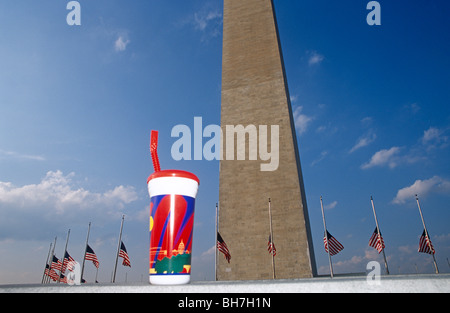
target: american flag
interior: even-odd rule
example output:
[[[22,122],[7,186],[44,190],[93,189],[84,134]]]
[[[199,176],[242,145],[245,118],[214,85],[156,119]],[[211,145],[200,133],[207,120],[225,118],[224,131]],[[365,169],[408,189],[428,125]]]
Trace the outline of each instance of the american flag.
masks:
[[[230,263],[231,257],[231,255],[227,246],[225,242],[219,233],[217,233],[217,247],[220,252],[224,254],[224,256],[228,262],[229,263]]]
[[[67,283],[67,277],[65,275],[61,273],[60,278],[60,282],[63,283]]]
[[[127,251],[123,242],[121,240],[121,245],[119,253],[119,257],[122,257],[123,259],[122,265],[125,266],[131,267],[131,265],[129,257]]]
[[[45,274],[48,276],[54,281],[57,281],[58,279],[58,275],[54,270],[50,268],[48,264],[46,265]]]
[[[382,252],[385,247],[384,241],[382,237],[381,232],[378,235],[378,228],[376,227],[369,241],[369,246],[373,247],[374,248],[380,253]]]
[[[91,247],[87,244],[86,249],[86,254],[85,259],[93,262],[94,266],[97,268],[99,268],[99,262],[97,257],[95,253]]]
[[[435,252],[435,251],[430,239],[428,237],[425,231],[425,229],[420,237],[419,248],[418,252],[422,253],[433,254],[434,256]]]
[[[56,270],[61,271],[62,267],[62,263],[61,262],[57,257],[53,255],[51,267],[51,269],[55,269]]]
[[[271,255],[276,256],[276,248],[273,242],[272,241],[271,235],[269,235],[268,244],[268,250],[269,254],[273,254]]]
[[[75,261],[66,250],[65,255],[63,261],[62,270],[62,272],[63,274],[66,270],[66,268],[70,270],[68,271],[72,271],[73,267],[73,265],[75,262]]]
[[[344,249],[344,246],[339,242],[327,231],[327,236],[324,235],[324,244],[325,250],[328,254],[328,248],[327,241],[330,247],[330,255],[332,255],[332,256],[337,254]]]

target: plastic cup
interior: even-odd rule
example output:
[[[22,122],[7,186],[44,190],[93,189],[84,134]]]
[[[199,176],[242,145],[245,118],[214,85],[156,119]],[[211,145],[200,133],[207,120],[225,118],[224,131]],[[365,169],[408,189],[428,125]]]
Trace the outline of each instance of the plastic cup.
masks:
[[[151,201],[150,208],[150,221],[149,278],[150,284],[161,285],[173,285],[188,284],[190,280],[195,200],[197,194],[199,183],[199,179],[193,174],[188,172],[176,170],[165,170],[156,172],[149,177],[147,183]]]

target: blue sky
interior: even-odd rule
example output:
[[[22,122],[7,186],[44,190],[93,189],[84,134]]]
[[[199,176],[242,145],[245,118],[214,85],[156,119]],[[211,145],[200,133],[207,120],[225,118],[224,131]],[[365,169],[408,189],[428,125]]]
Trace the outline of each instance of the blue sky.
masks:
[[[57,235],[56,255],[61,258],[67,229],[72,229],[68,250],[77,261],[82,259],[88,221],[92,222],[90,243],[100,260],[99,281],[109,282],[113,268],[121,215],[126,214],[123,238],[131,259],[132,269],[119,267],[117,280],[139,281],[148,274],[148,198],[146,180],[152,169],[148,146],[150,130],[160,130],[159,152],[162,169],[176,168],[196,172],[201,182],[196,209],[192,276],[196,280],[213,280],[214,211],[218,196],[218,161],[173,161],[170,150],[176,139],[170,136],[173,127],[181,123],[193,128],[194,116],[203,117],[203,125],[220,124],[222,21],[222,1],[135,1],[131,3],[123,0],[81,1],[82,26],[67,26],[66,2],[18,0],[0,2],[0,185],[0,283],[31,283],[40,281],[49,245]],[[371,210],[370,195],[374,197],[391,273],[432,273],[432,256],[416,253],[422,226],[413,194],[418,192],[441,272],[450,272],[446,259],[450,255],[449,204],[450,196],[450,64],[449,3],[442,1],[381,1],[382,26],[367,26],[367,1],[275,1],[276,11],[295,120],[319,275],[329,272],[322,241],[323,231],[319,198],[324,197],[328,229],[346,248],[333,258],[335,273],[364,272],[368,261],[383,259],[367,243],[375,226]],[[93,264],[87,264],[86,279],[92,281],[95,274]]]

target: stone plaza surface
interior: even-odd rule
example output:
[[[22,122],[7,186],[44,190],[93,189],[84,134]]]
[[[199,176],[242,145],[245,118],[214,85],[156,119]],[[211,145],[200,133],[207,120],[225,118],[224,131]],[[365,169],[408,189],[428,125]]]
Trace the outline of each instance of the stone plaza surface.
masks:
[[[188,285],[174,286],[154,286],[147,283],[123,284],[91,284],[82,286],[54,285],[0,285],[0,293],[172,293],[176,294],[205,293],[233,294],[238,293],[262,293],[266,294],[287,293],[450,293],[450,274],[440,274],[438,275],[400,275],[382,276],[379,285],[369,284],[365,276],[345,277],[336,277],[332,279],[325,277],[305,279],[282,280],[250,281],[206,282],[195,282]]]

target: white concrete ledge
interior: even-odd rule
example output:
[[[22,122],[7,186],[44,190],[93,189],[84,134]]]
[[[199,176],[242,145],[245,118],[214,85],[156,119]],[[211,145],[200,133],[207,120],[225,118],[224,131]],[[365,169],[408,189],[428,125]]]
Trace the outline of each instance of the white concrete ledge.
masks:
[[[154,286],[147,283],[125,284],[91,284],[80,286],[56,285],[57,284],[43,285],[0,285],[0,293],[175,293],[179,294],[188,293],[290,293],[370,293],[374,292],[389,293],[450,293],[450,274],[441,274],[439,275],[400,275],[382,276],[378,285],[369,284],[365,277],[339,277],[332,279],[323,277],[308,279],[264,281],[202,282],[195,282],[188,285],[176,286]]]

